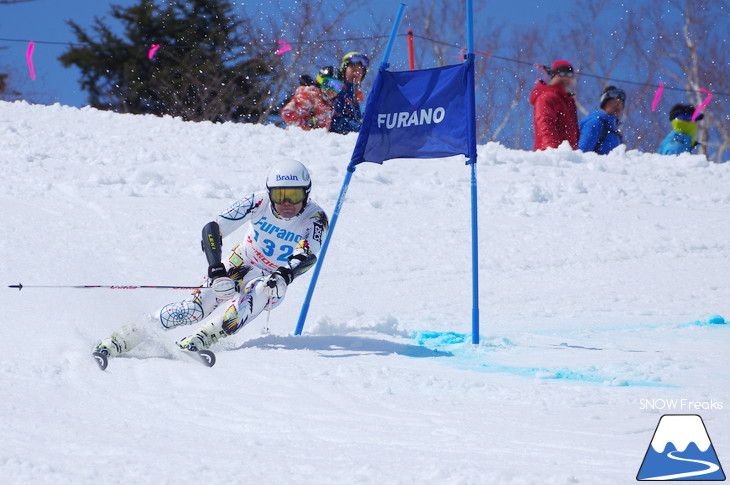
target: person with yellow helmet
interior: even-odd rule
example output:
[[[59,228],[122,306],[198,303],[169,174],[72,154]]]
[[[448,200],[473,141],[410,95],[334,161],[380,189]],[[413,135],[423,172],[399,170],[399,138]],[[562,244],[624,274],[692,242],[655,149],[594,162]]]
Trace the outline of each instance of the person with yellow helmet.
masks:
[[[359,132],[362,120],[362,114],[358,103],[364,98],[359,88],[366,74],[369,63],[369,58],[360,52],[350,52],[343,57],[340,69],[340,76],[344,84],[343,88],[334,100],[332,121],[330,127],[331,132],[346,134],[352,132]]]

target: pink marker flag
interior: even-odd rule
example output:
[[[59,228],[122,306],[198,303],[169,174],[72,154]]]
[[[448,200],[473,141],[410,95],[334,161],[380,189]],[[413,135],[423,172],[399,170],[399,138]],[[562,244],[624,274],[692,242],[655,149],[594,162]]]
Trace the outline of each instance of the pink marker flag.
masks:
[[[31,80],[35,80],[36,78],[32,57],[34,49],[34,43],[33,41],[29,41],[28,49],[27,50],[26,55],[26,59],[28,66],[30,74]]]
[[[157,51],[160,47],[160,45],[158,44],[152,44],[151,47],[148,52],[148,59],[152,60],[154,57]]]
[[[659,87],[656,92],[652,105],[652,112],[655,112],[659,101],[661,97],[662,93],[664,89],[664,83],[665,82],[661,81]]]
[[[690,121],[694,122],[704,108],[708,105],[714,95],[709,91],[699,87],[699,91],[700,91],[708,95],[705,99],[695,110]]]
[[[281,55],[285,52],[289,51],[292,49],[291,45],[286,42],[279,40],[278,43],[279,44],[284,46],[282,47],[275,52],[276,55]]]

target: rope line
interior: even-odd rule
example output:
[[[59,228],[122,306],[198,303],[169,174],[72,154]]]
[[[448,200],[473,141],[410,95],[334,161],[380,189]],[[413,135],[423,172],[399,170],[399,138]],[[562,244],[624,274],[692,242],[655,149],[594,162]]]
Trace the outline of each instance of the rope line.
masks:
[[[288,42],[288,44],[296,46],[296,45],[328,43],[358,41],[388,38],[388,36],[370,36],[366,37],[360,37],[327,39],[312,41]],[[575,71],[578,75],[602,80],[638,86],[644,86],[654,88],[659,88],[663,85],[626,80]],[[482,51],[475,52],[492,58],[536,68],[537,67],[545,69],[547,66],[537,63],[497,55]],[[466,49],[458,44],[446,42],[412,33],[413,37],[439,45],[464,50]],[[34,40],[34,44],[59,45],[77,47],[90,47],[92,44],[84,43]],[[187,49],[195,47],[191,45],[167,44],[159,44],[161,48]],[[673,87],[664,85],[664,89],[688,93],[700,92],[700,90],[690,90],[682,88]],[[32,41],[29,39],[20,39],[0,38],[0,42],[6,42],[27,43]],[[730,97],[730,93],[718,92],[714,92],[713,95]],[[247,45],[229,45],[229,47],[247,47]],[[146,45],[138,47],[141,49],[147,49],[150,47]],[[407,37],[408,34],[400,34],[396,37]],[[270,45],[280,47],[272,42]]]

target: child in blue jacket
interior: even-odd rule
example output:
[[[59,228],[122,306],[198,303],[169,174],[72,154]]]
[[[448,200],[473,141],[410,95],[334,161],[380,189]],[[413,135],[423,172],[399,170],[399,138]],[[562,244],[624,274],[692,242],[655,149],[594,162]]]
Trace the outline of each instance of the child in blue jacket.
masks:
[[[622,135],[619,131],[620,118],[625,105],[626,95],[624,91],[613,86],[608,86],[602,93],[600,99],[600,109],[595,111],[584,118],[579,123],[580,134],[578,148],[585,152],[593,151],[599,154],[606,154],[622,143]]]
[[[659,154],[667,155],[678,154],[686,152],[691,153],[694,148],[699,144],[696,140],[697,122],[692,122],[691,118],[695,110],[694,106],[687,104],[677,104],[672,107],[669,116],[673,130],[661,143],[658,150]],[[703,119],[704,115],[700,113],[695,121]]]

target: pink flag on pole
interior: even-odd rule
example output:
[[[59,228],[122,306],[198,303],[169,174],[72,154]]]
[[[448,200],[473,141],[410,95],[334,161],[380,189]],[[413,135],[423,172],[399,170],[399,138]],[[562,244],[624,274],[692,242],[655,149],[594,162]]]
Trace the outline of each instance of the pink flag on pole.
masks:
[[[285,52],[289,51],[292,49],[291,45],[284,41],[279,40],[278,43],[279,44],[283,46],[274,53],[277,55],[281,55]]]
[[[148,59],[152,60],[154,57],[157,51],[160,47],[160,45],[158,44],[152,44],[151,47],[148,52]]]
[[[34,43],[33,41],[29,41],[28,49],[27,50],[26,55],[26,59],[28,66],[30,74],[31,80],[35,80],[36,78],[32,57],[34,49]]]
[[[699,91],[700,91],[708,95],[705,99],[695,110],[690,121],[694,122],[701,112],[708,105],[714,95],[709,91],[699,87]]]
[[[659,101],[661,97],[662,93],[664,89],[664,83],[665,82],[661,81],[659,87],[656,92],[652,105],[652,112],[655,112]]]

